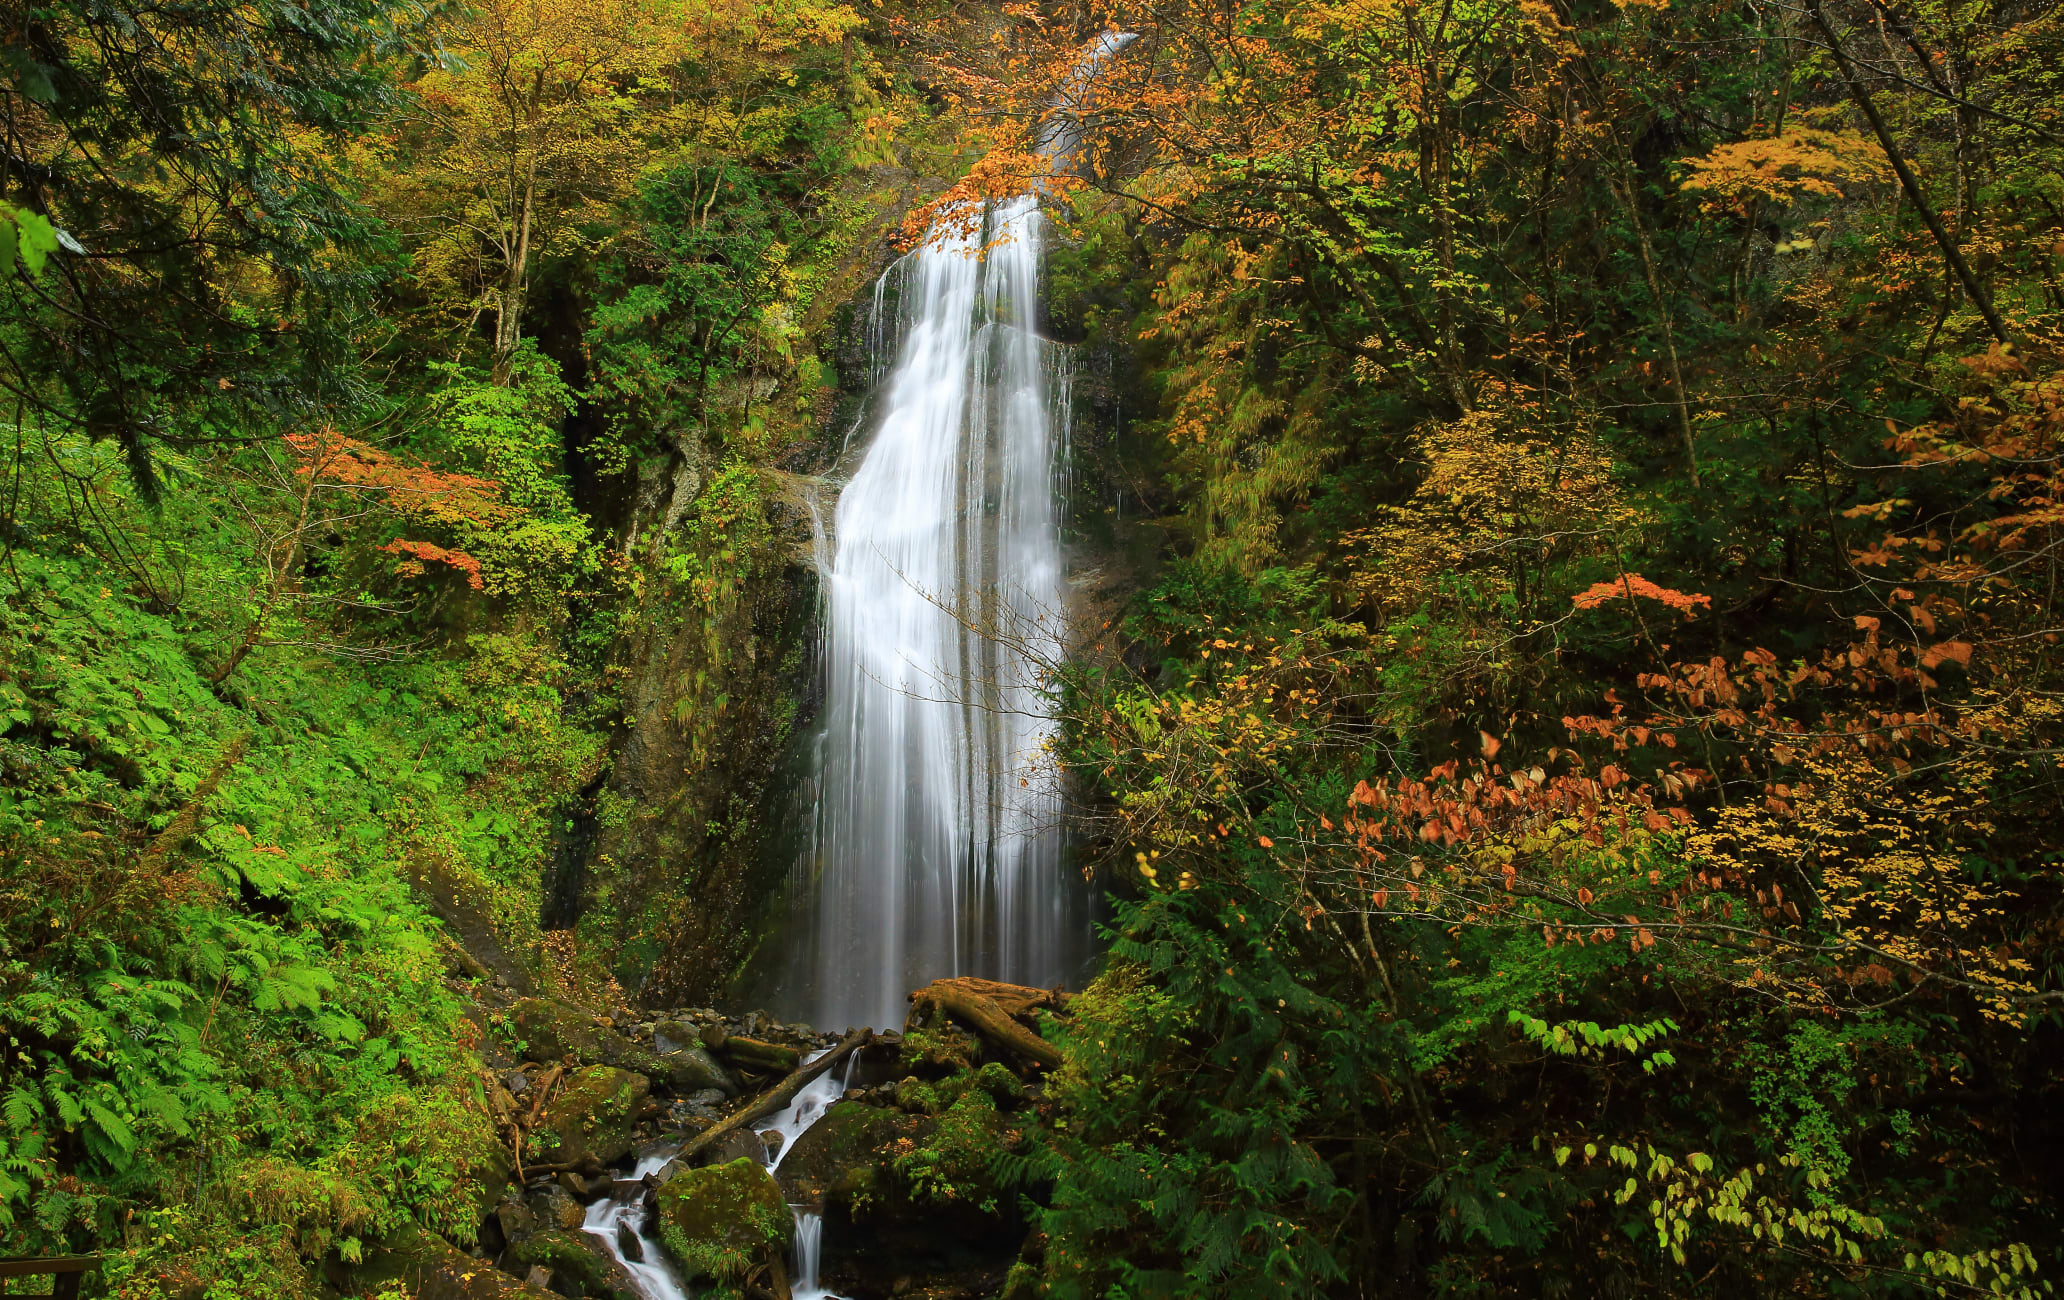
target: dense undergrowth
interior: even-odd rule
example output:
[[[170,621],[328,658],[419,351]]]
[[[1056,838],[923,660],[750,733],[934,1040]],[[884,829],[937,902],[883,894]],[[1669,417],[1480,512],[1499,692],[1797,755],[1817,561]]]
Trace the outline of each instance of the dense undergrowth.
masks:
[[[1051,84],[1097,25],[1139,34],[1080,111],[1095,168],[1066,192],[1077,222],[1054,268],[1053,328],[1113,362],[1102,401],[1135,421],[1133,436],[1096,447],[1109,516],[1146,507],[1175,561],[1128,609],[1086,620],[1065,684],[1066,762],[1094,794],[1101,853],[1129,890],[1106,973],[1075,1006],[1043,1151],[1009,1168],[1042,1205],[1043,1254],[1019,1281],[1057,1295],[2047,1294],[2064,1259],[2057,1204],[2060,911],[2060,451],[2064,300],[2056,11],[2009,5],[1426,5],[1407,3],[1103,4],[985,45],[939,39],[940,77],[977,102],[1034,107],[998,87]],[[991,172],[1023,172],[1022,135],[1003,128]]]
[[[620,827],[631,813],[606,785],[644,641],[682,644],[662,726],[690,738],[688,776],[715,761],[753,629],[743,589],[780,577],[766,467],[808,441],[838,401],[836,369],[815,350],[835,307],[878,255],[864,237],[909,188],[895,146],[924,157],[923,107],[881,59],[866,16],[840,4],[300,5],[187,0],[167,6],[40,4],[1,17],[0,429],[7,465],[0,506],[0,1256],[103,1252],[88,1294],[225,1298],[324,1294],[397,1230],[415,1224],[470,1246],[506,1156],[484,1100],[476,980],[608,1002],[661,966],[685,892],[625,886],[606,861],[551,912],[577,816]]]

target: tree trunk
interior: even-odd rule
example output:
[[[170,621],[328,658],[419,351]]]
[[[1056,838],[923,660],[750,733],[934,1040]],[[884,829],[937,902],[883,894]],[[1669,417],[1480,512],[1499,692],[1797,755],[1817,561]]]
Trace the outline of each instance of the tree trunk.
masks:
[[[496,386],[506,386],[511,378],[514,354],[520,341],[521,318],[527,293],[527,263],[532,231],[535,190],[536,159],[534,153],[528,165],[520,208],[515,248],[500,295],[492,381]]]
[[[1996,340],[2003,345],[2011,343],[2008,332],[1990,299],[1927,198],[1899,150],[1868,92],[1859,80],[1842,43],[1825,16],[1819,0],[1812,0],[1807,10],[1828,44],[1829,51],[1853,100],[1873,130],[1908,199],[1912,202],[1974,306],[1979,310]]]
[[[207,676],[212,686],[222,685],[261,641],[274,611],[284,594],[299,556],[319,476],[326,465],[321,455],[311,460],[301,495],[284,560],[276,560],[277,543],[267,547],[267,564],[270,571],[267,591],[260,608],[239,643],[220,665]]]

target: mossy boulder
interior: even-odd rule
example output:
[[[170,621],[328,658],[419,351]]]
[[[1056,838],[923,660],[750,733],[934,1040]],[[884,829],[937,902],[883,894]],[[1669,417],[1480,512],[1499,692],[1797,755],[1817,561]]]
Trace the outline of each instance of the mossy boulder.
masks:
[[[982,1092],[999,1106],[1008,1107],[1024,1099],[1026,1092],[1022,1080],[1005,1065],[991,1061],[976,1070],[964,1072],[941,1082],[937,1087],[939,1097],[950,1105],[972,1090]]]
[[[530,1135],[525,1163],[581,1164],[591,1159],[602,1165],[613,1165],[631,1154],[634,1144],[633,1131],[649,1099],[650,1085],[646,1076],[607,1066],[589,1066],[571,1074],[548,1104],[540,1127]]]
[[[527,1274],[532,1266],[540,1265],[552,1271],[555,1287],[563,1280],[577,1281],[582,1296],[607,1300],[643,1300],[643,1294],[631,1274],[615,1259],[599,1239],[585,1231],[557,1230],[538,1234],[509,1249],[503,1260],[506,1269]]]
[[[527,1056],[534,1060],[556,1061],[570,1054],[584,1061],[614,1064],[607,1058],[615,1053],[612,1048],[624,1041],[595,1025],[591,1016],[567,1004],[544,998],[523,998],[514,1004],[509,1013]]]
[[[748,1158],[686,1171],[664,1184],[658,1199],[661,1238],[668,1252],[689,1276],[725,1283],[737,1282],[786,1251],[793,1231],[793,1217],[778,1185],[764,1167]]]
[[[797,1138],[793,1149],[784,1156],[776,1175],[788,1201],[820,1205],[834,1199],[851,1200],[868,1192],[896,1152],[923,1141],[930,1134],[932,1120],[853,1100],[834,1103],[816,1123]]]
[[[653,1057],[653,1065],[674,1093],[685,1096],[708,1089],[721,1091],[728,1097],[735,1097],[742,1090],[731,1074],[700,1043]]]
[[[415,1300],[555,1300],[551,1292],[515,1279],[486,1261],[471,1258],[436,1235],[411,1226],[390,1235],[366,1266],[353,1274],[353,1284],[371,1295],[398,1282]]]

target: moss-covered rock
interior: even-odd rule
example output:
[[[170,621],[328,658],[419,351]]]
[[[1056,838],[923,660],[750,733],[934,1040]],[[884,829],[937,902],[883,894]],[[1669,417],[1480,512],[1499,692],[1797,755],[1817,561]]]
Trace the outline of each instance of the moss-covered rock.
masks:
[[[654,1057],[655,1067],[661,1071],[672,1091],[680,1095],[688,1095],[707,1089],[715,1089],[730,1097],[738,1096],[741,1088],[730,1073],[700,1043]]]
[[[713,1088],[735,1097],[741,1091],[734,1077],[691,1036],[673,1051],[662,1054],[595,1023],[593,1017],[567,1004],[544,998],[524,998],[515,1003],[510,1011],[511,1021],[528,1057],[539,1061],[556,1061],[570,1055],[585,1063],[602,1064],[644,1075],[670,1093],[682,1095]]]
[[[903,1066],[925,1076],[938,1077],[972,1069],[981,1058],[982,1046],[979,1039],[949,1023],[930,1026],[907,1026],[902,1038],[899,1054]]]
[[[936,1088],[940,1098],[949,1103],[955,1102],[972,1090],[982,1092],[999,1106],[1007,1107],[1025,1098],[1025,1088],[1021,1079],[1005,1065],[991,1061],[978,1069],[961,1073],[939,1083]]]
[[[590,1158],[603,1165],[614,1164],[630,1154],[634,1145],[633,1130],[648,1100],[650,1087],[646,1076],[606,1066],[589,1066],[570,1075],[548,1105],[541,1126],[530,1135],[525,1163],[582,1163]]]
[[[553,1271],[555,1287],[563,1278],[576,1281],[585,1297],[607,1300],[644,1300],[632,1274],[613,1258],[599,1239],[584,1231],[553,1231],[540,1233],[509,1249],[503,1263],[523,1273],[539,1264]]]
[[[794,1149],[785,1155],[776,1175],[789,1202],[823,1204],[834,1200],[865,1201],[895,1154],[924,1141],[933,1124],[926,1118],[855,1101],[839,1101],[796,1140]]]
[[[900,1109],[915,1114],[929,1115],[936,1114],[946,1103],[932,1085],[912,1076],[899,1082],[894,1093],[895,1105]]]
[[[1010,1126],[989,1094],[978,1087],[965,1087],[958,1098],[939,1115],[929,1135],[893,1156],[890,1163],[902,1192],[916,1205],[984,1216],[1003,1216],[1008,1199],[996,1182],[993,1163],[998,1152],[1014,1151],[1023,1145],[1022,1132]]]
[[[553,1293],[517,1280],[484,1260],[474,1260],[432,1233],[411,1227],[392,1234],[365,1267],[355,1273],[352,1284],[372,1295],[397,1282],[416,1300],[554,1300]]]
[[[584,1061],[607,1063],[613,1034],[605,1034],[587,1014],[567,1004],[544,998],[522,998],[510,1008],[509,1015],[526,1055],[534,1060],[554,1061],[570,1054]]]
[[[688,1170],[667,1183],[658,1194],[661,1237],[668,1252],[689,1276],[727,1283],[740,1280],[787,1249],[793,1229],[793,1217],[774,1179],[761,1165],[747,1158],[720,1165]]]

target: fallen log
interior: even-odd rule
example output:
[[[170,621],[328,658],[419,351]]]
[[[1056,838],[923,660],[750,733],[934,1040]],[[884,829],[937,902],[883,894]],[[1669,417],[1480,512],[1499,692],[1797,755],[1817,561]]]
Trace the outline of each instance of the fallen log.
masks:
[[[1007,983],[975,977],[965,976],[933,981],[934,986],[945,984],[982,996],[996,1003],[1003,1011],[1029,1026],[1033,1024],[1033,1013],[1041,1009],[1064,1011],[1074,995],[1059,988],[1048,989]]]
[[[801,1064],[801,1054],[796,1048],[736,1035],[727,1035],[719,1051],[728,1059],[744,1067],[772,1071],[791,1072]]]
[[[923,1008],[934,1008],[971,1029],[996,1046],[1034,1063],[1051,1068],[1060,1065],[1063,1059],[1057,1048],[1015,1020],[1000,1001],[982,987],[1009,990],[1014,1001],[1025,1001],[1025,995],[1051,996],[1046,991],[971,979],[941,979],[909,995],[913,1005],[912,1023]]]
[[[663,1184],[693,1166],[696,1157],[714,1146],[730,1133],[778,1111],[790,1104],[803,1089],[873,1038],[873,1030],[864,1028],[853,1030],[836,1046],[809,1063],[801,1065],[776,1086],[728,1118],[695,1137],[655,1175],[656,1182]]]

